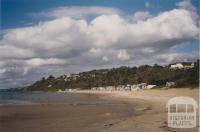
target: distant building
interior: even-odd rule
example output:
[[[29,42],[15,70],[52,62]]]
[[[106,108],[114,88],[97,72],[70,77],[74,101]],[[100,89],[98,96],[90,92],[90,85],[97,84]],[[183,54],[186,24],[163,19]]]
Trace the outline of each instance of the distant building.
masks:
[[[170,66],[170,69],[181,69],[185,67],[180,63],[176,63],[178,64],[174,64]]]
[[[106,86],[105,89],[107,91],[114,91],[115,89],[115,87],[113,86]]]
[[[175,86],[175,82],[166,82],[166,87],[170,87]]]
[[[147,89],[151,89],[157,86],[155,85],[147,85]]]
[[[118,85],[116,88],[117,91],[124,91],[124,85]]]
[[[194,63],[190,64],[192,65],[187,65],[183,67],[186,69],[194,68]]]
[[[71,77],[74,81],[75,80],[79,77],[81,76],[78,74],[71,74],[70,78]]]
[[[181,63],[177,63],[172,65],[171,64],[170,69],[189,69],[194,67],[194,63],[193,63],[190,65],[184,65]]]
[[[141,90],[150,89],[156,86],[157,85],[147,85],[147,83],[139,83],[141,84],[137,84],[131,85],[130,84],[124,85],[113,86],[99,87],[95,87],[91,88],[91,90],[104,91],[132,91]]]
[[[103,71],[102,74],[107,74],[109,72],[107,71]]]
[[[147,85],[148,87],[147,83],[142,83],[138,84],[134,84],[132,85],[128,84],[125,86],[124,86],[123,90],[126,91],[133,91],[140,90],[147,89]],[[122,91],[122,90],[121,89],[121,91]]]
[[[104,87],[98,87],[97,90],[101,91],[105,91],[107,89]]]
[[[92,90],[97,90],[97,87],[93,87],[93,88],[90,89]]]
[[[62,92],[62,90],[60,89],[56,92]]]
[[[97,76],[94,74],[92,74],[91,77],[93,77],[93,78]]]
[[[64,78],[64,81],[69,81],[71,79],[67,78]]]
[[[140,83],[142,84],[138,84],[138,87],[141,89],[146,89],[147,88],[147,84],[145,83]]]

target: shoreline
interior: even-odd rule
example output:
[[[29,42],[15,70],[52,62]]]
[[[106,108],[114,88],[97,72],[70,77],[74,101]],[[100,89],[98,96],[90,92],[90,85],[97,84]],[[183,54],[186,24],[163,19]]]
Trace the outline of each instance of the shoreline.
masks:
[[[72,132],[94,132],[92,131],[101,132],[124,132],[122,131],[131,132],[147,132],[151,131],[160,132],[197,132],[199,128],[185,129],[175,129],[167,127],[167,117],[166,104],[169,99],[176,96],[189,96],[193,98],[198,101],[199,97],[199,89],[171,89],[167,90],[146,90],[130,92],[126,91],[98,91],[84,90],[72,92],[80,94],[80,99],[70,101],[68,97],[60,102],[56,102],[42,103],[39,105],[9,106],[0,106],[1,113],[0,116],[1,125],[5,125],[0,127],[4,128],[2,132],[10,132],[14,130],[17,132],[24,132],[28,130],[30,132],[34,132],[40,130],[44,131],[48,129],[51,132],[61,132],[65,131]]]
[[[172,131],[170,132],[197,132],[199,129],[198,125],[197,128],[179,129],[169,128],[167,125],[167,112],[166,105],[168,100],[174,97],[179,96],[187,96],[191,97],[197,101],[199,104],[199,89],[193,89],[185,88],[181,89],[177,88],[176,89],[160,90],[161,89],[144,90],[131,92],[123,91],[92,91],[88,90],[82,91],[78,91],[75,93],[81,93],[94,94],[102,96],[102,98],[111,99],[115,99],[119,100],[124,101],[130,104],[135,108],[136,112],[134,116],[130,117],[126,120],[116,125],[118,126],[114,126],[107,131],[111,132],[118,132],[122,131],[133,132],[131,131],[138,132],[147,132],[151,131],[166,132]],[[138,111],[136,110],[139,109]],[[197,123],[198,124],[198,120]]]
[[[124,120],[133,114],[132,110],[130,105],[122,101],[118,101],[110,99],[109,100],[101,98],[99,96],[95,95],[81,94],[77,94],[80,96],[72,96],[73,98],[66,97],[63,101],[63,99],[56,102],[50,102],[42,103],[35,105],[14,105],[0,106],[0,131],[3,132],[36,132],[40,131],[57,132],[61,132],[65,131],[70,132],[95,132],[93,131],[99,132],[103,131],[109,128],[117,122]]]

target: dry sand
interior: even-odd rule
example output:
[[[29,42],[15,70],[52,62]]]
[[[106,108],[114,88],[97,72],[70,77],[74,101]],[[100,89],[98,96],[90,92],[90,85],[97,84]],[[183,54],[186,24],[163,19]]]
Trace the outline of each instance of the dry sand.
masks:
[[[78,102],[69,103],[70,101],[66,99],[67,104],[62,102],[37,105],[25,106],[1,106],[0,109],[1,110],[0,115],[1,132],[69,132],[198,132],[198,128],[186,129],[173,129],[167,127],[167,115],[166,106],[167,100],[173,97],[178,96],[188,96],[192,97],[196,100],[200,99],[199,98],[199,93],[198,89],[172,89],[168,90],[151,90],[128,92],[118,92],[86,91],[79,91],[75,92],[85,96],[81,98]]]
[[[125,132],[123,131],[130,132],[197,132],[199,131],[199,127],[187,129],[175,129],[167,127],[167,113],[166,104],[169,99],[173,97],[182,96],[188,96],[194,98],[199,104],[199,89],[193,89],[184,88],[180,89],[158,90],[146,90],[142,91],[126,92],[122,92],[114,91],[110,92],[94,91],[81,91],[81,93],[101,94],[105,95],[101,97],[115,99],[127,102],[133,106],[136,111],[134,116],[130,117],[125,120],[114,125],[108,129],[104,130],[106,132]]]

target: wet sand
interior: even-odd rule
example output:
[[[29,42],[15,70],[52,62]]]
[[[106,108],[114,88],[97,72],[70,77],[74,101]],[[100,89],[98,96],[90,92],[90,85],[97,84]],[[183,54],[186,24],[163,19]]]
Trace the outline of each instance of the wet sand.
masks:
[[[199,93],[198,89],[191,90],[189,89],[172,89],[170,90],[152,90],[129,92],[119,92],[85,91],[76,91],[82,95],[83,95],[80,100],[64,100],[60,102],[47,103],[39,105],[19,106],[8,106],[0,107],[1,112],[0,116],[1,132],[41,132],[45,131],[52,132],[120,132],[198,132],[198,127],[190,129],[175,129],[167,127],[167,115],[166,106],[167,100],[173,97],[178,96],[189,96],[198,101]]]
[[[114,124],[134,115],[134,111],[131,106],[127,103],[122,101],[118,101],[110,99],[110,100],[103,99],[96,95],[87,94],[83,94],[78,100],[68,100],[64,100],[56,102],[51,102],[34,105],[6,106],[0,106],[0,131],[3,132],[62,132],[86,132],[90,131],[92,132],[97,131],[101,131],[110,127]]]

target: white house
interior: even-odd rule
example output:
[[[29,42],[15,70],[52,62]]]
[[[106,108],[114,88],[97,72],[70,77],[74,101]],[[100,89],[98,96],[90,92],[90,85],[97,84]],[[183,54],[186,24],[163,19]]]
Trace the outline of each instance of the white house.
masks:
[[[146,83],[142,83],[137,85],[140,89],[146,89],[147,88],[147,84]]]
[[[185,69],[189,69],[194,67],[194,63],[190,64],[192,65],[188,65],[184,66]]]
[[[106,90],[105,87],[98,87],[97,90],[101,91],[105,91]]]
[[[120,85],[116,87],[116,90],[119,91],[124,91],[124,87],[126,87],[124,85]]]
[[[91,90],[106,91],[133,91],[146,89],[150,89],[156,86],[157,85],[147,85],[147,83],[139,83],[141,84],[129,85],[131,84],[123,85],[118,85],[117,87],[113,86],[99,87],[95,87],[91,88]]]
[[[90,89],[92,90],[97,90],[97,87],[93,87],[93,88]]]
[[[114,91],[115,89],[115,87],[113,86],[106,86],[105,89],[107,91]]]
[[[131,91],[132,91],[141,90],[139,89],[144,90],[142,89],[147,89],[147,85],[148,87],[147,83],[139,83],[141,84],[131,85]]]
[[[151,89],[155,87],[157,85],[147,85],[147,89]]]
[[[175,86],[175,82],[166,82],[166,87],[170,87]]]
[[[75,80],[79,77],[81,76],[78,74],[71,74],[70,77],[74,80]]]
[[[170,69],[180,69],[184,68],[183,64],[179,63],[177,63],[175,64],[170,66]]]
[[[171,64],[170,69],[189,69],[194,67],[194,63],[193,63],[190,65],[184,65],[180,63],[177,63],[172,65]]]

